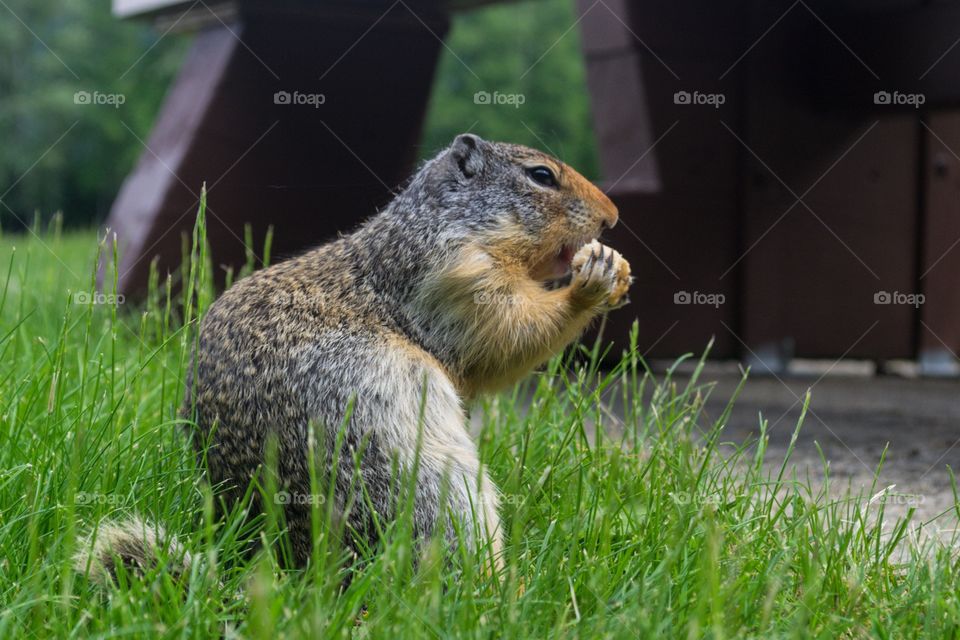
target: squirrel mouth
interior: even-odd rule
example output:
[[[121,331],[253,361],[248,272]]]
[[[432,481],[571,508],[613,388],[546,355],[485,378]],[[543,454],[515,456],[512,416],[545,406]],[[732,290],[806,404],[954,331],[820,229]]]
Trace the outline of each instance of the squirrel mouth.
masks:
[[[589,239],[585,241],[563,245],[560,250],[535,266],[531,273],[534,279],[551,284],[560,284],[571,275],[572,263],[574,256],[580,248],[592,241]]]

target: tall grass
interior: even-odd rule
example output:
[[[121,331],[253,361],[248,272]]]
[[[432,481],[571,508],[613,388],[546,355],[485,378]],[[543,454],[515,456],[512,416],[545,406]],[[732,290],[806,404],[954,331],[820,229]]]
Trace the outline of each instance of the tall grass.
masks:
[[[426,548],[416,570],[412,558],[418,552],[402,522],[386,528],[386,543],[357,557],[344,551],[334,534],[320,533],[312,564],[304,571],[281,570],[275,550],[283,519],[213,518],[215,494],[207,487],[178,409],[198,319],[214,296],[201,216],[179,274],[155,274],[146,303],[95,297],[95,266],[103,256],[106,296],[113,295],[115,250],[89,233],[62,233],[57,225],[0,242],[0,637],[421,637],[596,638],[679,637],[956,637],[960,632],[957,558],[950,545],[917,541],[908,520],[890,521],[863,496],[830,497],[829,482],[812,484],[790,472],[788,462],[766,460],[765,422],[757,442],[733,444],[722,439],[730,408],[711,423],[702,412],[713,386],[699,376],[652,375],[634,349],[612,370],[601,370],[597,348],[554,362],[511,392],[483,400],[471,410],[481,417],[480,453],[502,491],[507,543],[503,569],[497,577],[484,570],[482,558],[463,549],[451,559],[437,543]],[[103,590],[72,569],[72,558],[99,521],[139,512],[178,536],[194,559],[181,581],[170,572],[171,556],[142,578],[122,576],[120,585]],[[314,515],[320,531],[330,532],[335,515],[320,501]],[[257,537],[266,543],[253,555],[244,552]]]

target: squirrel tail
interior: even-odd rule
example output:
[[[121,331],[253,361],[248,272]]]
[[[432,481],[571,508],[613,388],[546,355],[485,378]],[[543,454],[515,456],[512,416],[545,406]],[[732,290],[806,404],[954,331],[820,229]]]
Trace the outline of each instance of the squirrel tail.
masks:
[[[74,566],[77,571],[88,575],[89,579],[102,586],[110,586],[118,581],[118,568],[121,564],[128,574],[143,576],[164,561],[167,570],[176,581],[189,574],[192,559],[190,553],[179,543],[175,536],[168,535],[162,526],[147,521],[136,515],[122,521],[104,521],[80,543],[79,550],[74,557]]]

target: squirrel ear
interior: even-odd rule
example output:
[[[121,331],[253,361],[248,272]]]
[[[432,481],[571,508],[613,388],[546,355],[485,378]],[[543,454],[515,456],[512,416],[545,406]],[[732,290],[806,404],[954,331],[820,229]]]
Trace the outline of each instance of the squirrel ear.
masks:
[[[451,155],[462,173],[467,177],[473,177],[482,169],[484,164],[483,151],[481,147],[483,140],[477,136],[469,133],[465,133],[457,136],[451,145],[450,149]]]

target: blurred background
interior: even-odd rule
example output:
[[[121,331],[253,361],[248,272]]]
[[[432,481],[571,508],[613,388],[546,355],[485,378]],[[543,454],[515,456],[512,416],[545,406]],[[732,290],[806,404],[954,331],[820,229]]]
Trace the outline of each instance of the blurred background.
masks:
[[[2,199],[9,209],[0,207],[0,221],[5,231],[22,231],[36,213],[44,219],[61,210],[67,226],[88,227],[105,222],[122,182],[142,153],[163,100],[195,37],[195,30],[165,22],[159,27],[151,20],[122,20],[113,14],[110,0],[6,0],[0,10],[0,122],[0,183],[11,190]],[[539,146],[539,134],[561,149],[566,160],[594,181],[599,175],[578,31],[574,28],[540,63],[542,69],[521,79],[520,75],[577,19],[570,0],[535,0],[496,5],[456,14],[439,58],[416,156],[426,158],[447,145],[454,136],[475,124],[485,137]],[[496,118],[484,117],[484,106],[474,103],[474,93],[492,86],[505,93],[524,93],[522,112],[511,106],[498,110]],[[93,109],[74,102],[74,93],[85,90],[122,94],[125,99],[117,108]],[[482,82],[461,67],[458,57],[476,71]]]
[[[146,137],[190,42],[189,36],[167,38],[157,43],[159,33],[149,24],[118,21],[112,14],[110,0],[11,0],[0,7],[0,135],[0,179],[5,207],[0,207],[0,223],[5,231],[22,231],[35,214],[48,219],[55,211],[62,211],[67,225],[86,228],[104,222],[125,175],[130,171],[142,149],[135,136]],[[118,109],[93,109],[74,103],[74,93],[88,87],[110,87],[114,93],[122,93],[127,99]]]
[[[5,233],[22,233],[60,211],[68,228],[112,229],[121,249],[120,290],[134,300],[146,289],[152,268],[162,274],[180,265],[183,235],[191,230],[203,184],[208,190],[208,235],[219,280],[250,258],[260,261],[271,228],[274,258],[284,258],[351,228],[385,204],[414,168],[463,131],[540,148],[556,155],[599,184],[620,207],[622,223],[607,240],[629,258],[637,276],[632,305],[612,315],[606,328],[619,354],[632,321],[639,320],[639,347],[646,357],[670,359],[713,343],[711,357],[747,362],[763,373],[784,374],[799,360],[861,360],[871,372],[957,377],[960,342],[960,155],[958,4],[901,0],[682,2],[607,0],[274,0],[31,0],[0,0],[0,225]]]

